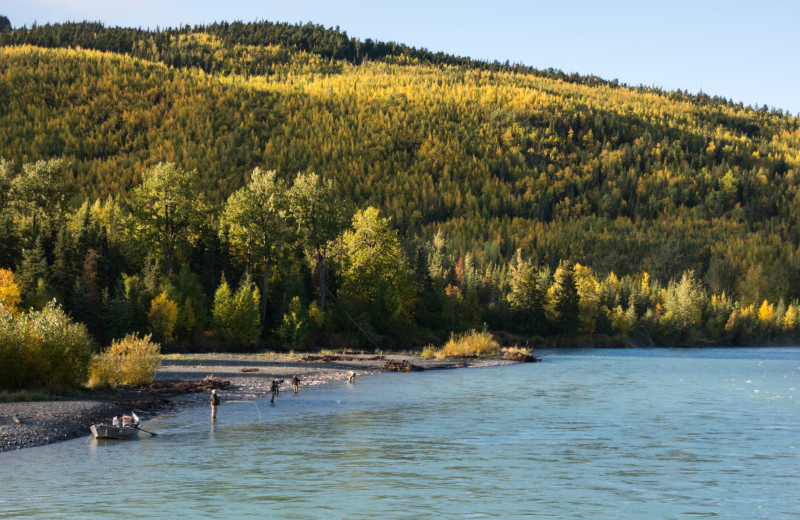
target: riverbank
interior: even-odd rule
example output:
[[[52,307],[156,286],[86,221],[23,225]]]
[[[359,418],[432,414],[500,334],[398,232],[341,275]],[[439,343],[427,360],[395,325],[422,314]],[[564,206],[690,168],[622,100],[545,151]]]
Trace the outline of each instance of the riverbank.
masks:
[[[135,410],[144,418],[190,406],[206,406],[208,401],[208,392],[198,392],[194,387],[182,383],[201,381],[207,378],[219,378],[220,395],[223,400],[250,399],[268,395],[271,380],[284,379],[281,391],[291,391],[289,382],[295,374],[301,379],[301,387],[326,384],[346,380],[349,371],[356,372],[356,381],[360,375],[383,372],[389,363],[393,363],[396,368],[408,363],[419,369],[429,370],[500,365],[514,363],[500,358],[442,360],[403,355],[377,356],[373,355],[335,356],[260,354],[190,354],[178,356],[166,356],[157,374],[154,388],[148,391],[126,390],[112,394],[94,394],[90,397],[68,397],[47,401],[0,403],[0,452],[44,445],[80,437],[89,437],[89,425]]]

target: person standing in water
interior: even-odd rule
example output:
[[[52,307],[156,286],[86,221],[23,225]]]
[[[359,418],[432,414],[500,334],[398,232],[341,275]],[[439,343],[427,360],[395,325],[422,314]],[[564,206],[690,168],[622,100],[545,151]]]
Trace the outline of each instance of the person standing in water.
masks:
[[[296,394],[298,393],[299,389],[300,378],[296,375],[294,375],[291,381],[294,392]]]
[[[212,389],[211,394],[210,400],[211,408],[211,418],[215,420],[217,413],[217,409],[220,403],[220,399],[216,392],[216,389]]]
[[[279,384],[278,380],[273,379],[270,385],[270,391],[272,395],[270,403],[274,403],[274,399],[277,394],[278,394],[279,390]]]

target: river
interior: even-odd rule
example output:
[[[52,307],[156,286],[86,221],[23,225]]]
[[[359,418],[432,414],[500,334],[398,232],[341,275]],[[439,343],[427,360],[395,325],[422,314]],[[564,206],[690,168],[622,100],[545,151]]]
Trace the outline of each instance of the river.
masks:
[[[666,349],[564,350],[544,352],[544,363],[484,368],[364,376],[350,386],[343,382],[282,393],[271,406],[266,398],[250,402],[223,402],[214,424],[207,408],[194,408],[152,419],[143,426],[160,434],[131,441],[74,441],[0,454],[0,518],[287,518],[291,519],[544,518],[721,518],[776,519],[800,517],[800,348]]]

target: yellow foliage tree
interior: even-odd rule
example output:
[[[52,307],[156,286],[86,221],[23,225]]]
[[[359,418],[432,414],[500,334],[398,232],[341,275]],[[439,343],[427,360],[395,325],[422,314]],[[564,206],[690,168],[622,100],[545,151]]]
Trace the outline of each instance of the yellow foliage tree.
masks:
[[[20,290],[17,284],[15,283],[13,274],[10,270],[4,269],[0,269],[0,305],[4,306],[13,313],[19,312],[19,306],[21,302]]]
[[[771,324],[775,322],[774,304],[770,304],[765,300],[764,300],[758,311],[758,321],[763,324]]]
[[[169,298],[166,292],[162,292],[161,294],[152,300],[150,309],[148,316],[151,330],[156,337],[165,342],[170,341],[174,338],[174,333],[178,318],[179,310],[177,304]]]

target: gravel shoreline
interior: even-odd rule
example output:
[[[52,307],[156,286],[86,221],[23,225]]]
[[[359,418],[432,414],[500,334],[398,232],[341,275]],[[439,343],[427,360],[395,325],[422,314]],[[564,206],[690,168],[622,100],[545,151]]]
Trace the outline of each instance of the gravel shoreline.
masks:
[[[165,359],[156,377],[156,382],[199,381],[210,375],[231,383],[219,392],[223,399],[250,399],[267,395],[272,379],[284,379],[283,391],[290,390],[288,381],[296,374],[301,380],[301,387],[324,384],[346,379],[350,370],[359,375],[382,372],[386,362],[409,363],[424,370],[503,365],[515,363],[498,358],[451,360],[439,360],[405,355],[369,356],[348,356],[341,359],[311,359],[296,356],[269,354],[197,354]],[[192,393],[167,398],[131,390],[113,396],[92,398],[66,398],[50,401],[0,403],[0,452],[44,445],[90,435],[89,425],[145,407],[143,418],[189,406],[206,406],[208,399],[208,392]]]

